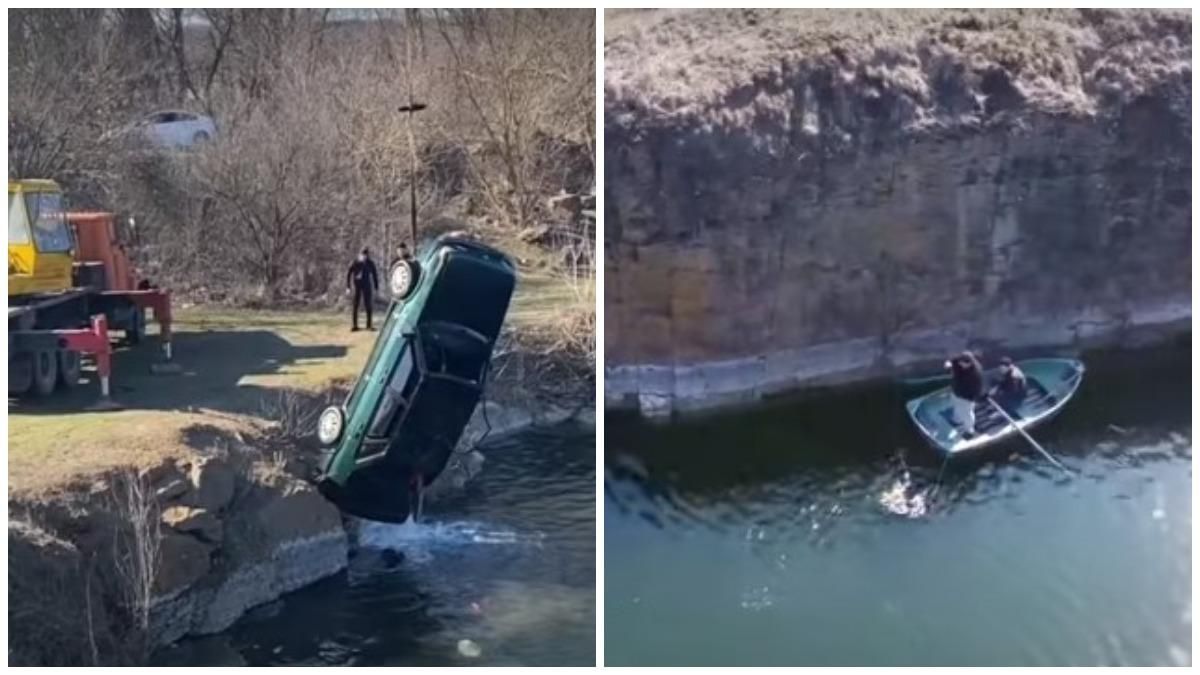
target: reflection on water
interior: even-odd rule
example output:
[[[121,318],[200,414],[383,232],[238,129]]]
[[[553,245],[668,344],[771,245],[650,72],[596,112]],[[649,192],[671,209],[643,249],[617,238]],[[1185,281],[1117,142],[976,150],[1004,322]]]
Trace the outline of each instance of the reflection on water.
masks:
[[[1190,661],[1190,354],[1169,349],[1121,355],[1090,355],[1083,389],[1059,419],[1034,432],[1040,442],[1075,472],[1070,477],[1016,441],[974,460],[952,462],[941,477],[942,459],[924,447],[903,412],[904,393],[881,386],[768,404],[752,410],[660,427],[610,415],[606,429],[606,660],[608,664],[720,664],[877,665],[1166,664]]]
[[[482,474],[454,499],[431,505],[422,524],[360,523],[349,570],[253,612],[217,640],[186,641],[168,661],[193,665],[240,662],[257,665],[593,665],[595,661],[595,448],[592,430],[568,427],[498,442],[487,449],[488,463]]]

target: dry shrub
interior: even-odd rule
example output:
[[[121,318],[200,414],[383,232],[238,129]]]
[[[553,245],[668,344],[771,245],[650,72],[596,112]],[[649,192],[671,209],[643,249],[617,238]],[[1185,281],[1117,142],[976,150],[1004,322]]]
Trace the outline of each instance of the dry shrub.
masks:
[[[150,656],[150,613],[154,599],[154,589],[161,562],[160,548],[162,539],[160,520],[161,513],[151,486],[134,472],[130,471],[117,478],[112,487],[114,510],[119,520],[114,534],[113,559],[117,582],[122,593],[122,605],[131,628],[127,637],[128,644],[142,662]]]
[[[10,13],[10,175],[63,179],[74,203],[105,208],[136,217],[132,256],[147,275],[180,293],[204,300],[271,305],[335,300],[353,253],[368,245],[386,262],[398,241],[408,238],[409,187],[414,184],[421,224],[440,214],[517,229],[553,217],[542,204],[547,196],[592,185],[594,170],[594,12],[590,10],[359,11],[354,20],[331,10],[204,10],[15,10]],[[157,150],[121,131],[129,124],[154,109],[180,107],[213,115],[219,129],[214,142],[185,152]],[[430,107],[414,117],[412,145],[408,118],[396,110],[412,96]]]
[[[274,423],[277,436],[289,440],[309,438],[315,434],[316,424],[324,405],[321,399],[310,394],[291,389],[280,389],[274,394],[266,394],[260,405],[260,416]]]

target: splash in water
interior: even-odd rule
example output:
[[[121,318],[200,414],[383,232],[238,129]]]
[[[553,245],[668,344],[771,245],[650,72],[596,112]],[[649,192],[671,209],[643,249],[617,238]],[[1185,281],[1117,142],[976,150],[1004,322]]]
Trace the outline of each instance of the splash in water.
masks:
[[[889,513],[910,518],[920,518],[926,515],[927,511],[925,492],[920,492],[910,495],[912,484],[909,472],[905,471],[900,479],[894,482],[891,488],[881,494],[879,500],[880,505]]]
[[[486,524],[466,521],[440,523],[436,522],[407,522],[399,525],[369,521],[362,524],[358,531],[357,541],[360,547],[375,549],[394,549],[425,548],[442,545],[485,544],[518,544],[541,546],[545,536],[542,532],[526,533],[492,527]]]

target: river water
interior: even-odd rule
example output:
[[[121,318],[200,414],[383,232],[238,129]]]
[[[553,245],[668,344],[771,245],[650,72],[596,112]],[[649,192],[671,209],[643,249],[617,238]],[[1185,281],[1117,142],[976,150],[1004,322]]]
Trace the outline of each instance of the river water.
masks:
[[[1077,473],[1070,478],[1020,443],[1009,444],[981,461],[950,465],[935,491],[941,460],[923,445],[901,408],[905,395],[896,386],[877,386],[771,403],[746,411],[661,427],[614,415],[606,417],[605,575],[605,665],[1150,665],[1191,664],[1191,473],[1190,350],[1174,347],[1145,352],[1086,355],[1088,371],[1081,389],[1059,418],[1033,432],[1043,446]]]
[[[482,473],[454,498],[429,505],[422,523],[397,526],[371,522],[363,527],[347,571],[253,611],[218,638],[187,641],[162,655],[163,664],[336,665],[595,665],[595,442],[592,428],[566,426],[511,437],[482,449],[488,460]],[[383,551],[400,551],[399,558]]]

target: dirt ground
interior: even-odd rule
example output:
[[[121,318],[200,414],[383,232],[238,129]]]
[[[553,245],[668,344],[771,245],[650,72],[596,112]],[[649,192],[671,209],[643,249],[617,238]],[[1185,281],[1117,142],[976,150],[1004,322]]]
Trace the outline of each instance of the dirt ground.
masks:
[[[348,385],[358,375],[378,333],[349,331],[346,312],[285,312],[176,305],[174,327],[174,355],[181,372],[174,374],[152,374],[150,365],[160,359],[156,325],[151,325],[147,341],[136,348],[120,347],[114,356],[113,398],[123,409],[100,412],[86,410],[99,399],[99,386],[93,371],[85,367],[85,381],[71,392],[59,392],[49,399],[9,400],[9,498],[38,497],[115,468],[152,466],[167,458],[207,452],[227,439],[251,435],[276,421],[284,391],[293,390],[320,395],[339,383]],[[564,279],[546,274],[522,273],[507,325],[516,332],[551,331],[554,320],[576,297],[578,289]],[[377,309],[378,325],[385,309]]]

